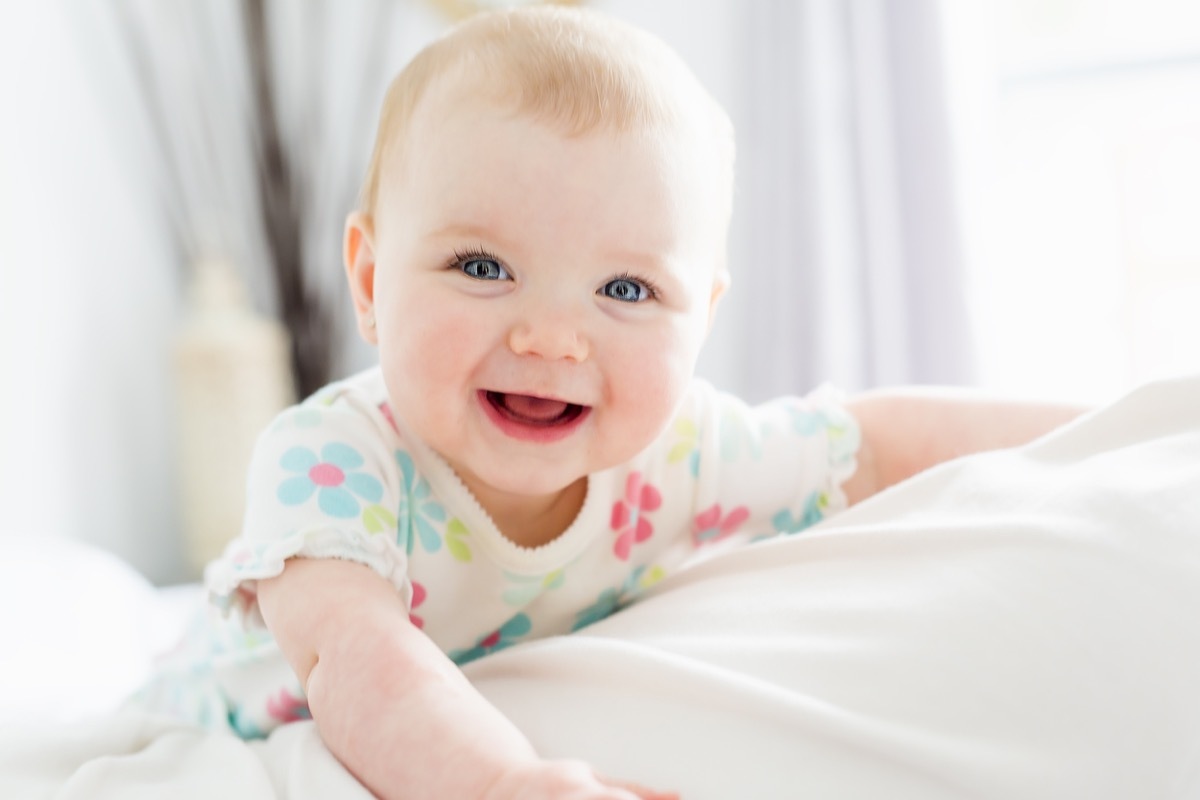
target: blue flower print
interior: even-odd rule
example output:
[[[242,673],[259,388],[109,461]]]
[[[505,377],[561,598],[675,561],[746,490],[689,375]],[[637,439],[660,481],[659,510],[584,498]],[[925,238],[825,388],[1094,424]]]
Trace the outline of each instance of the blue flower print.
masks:
[[[573,632],[606,618],[616,611],[621,603],[621,593],[616,589],[608,588],[603,590],[595,602],[578,613],[571,629]]]
[[[474,647],[449,652],[449,658],[460,666],[489,654],[517,643],[520,638],[528,634],[532,627],[529,617],[523,613],[519,613],[507,621],[497,630],[479,639]]]
[[[829,425],[829,420],[823,412],[807,408],[803,408],[798,405],[788,406],[788,412],[792,419],[792,425],[795,432],[801,436],[813,436],[825,430]]]
[[[330,442],[321,449],[319,456],[307,447],[293,447],[283,454],[279,464],[284,470],[297,474],[282,481],[277,490],[277,498],[286,505],[295,506],[305,504],[315,492],[320,510],[329,516],[341,519],[358,517],[361,508],[359,498],[371,503],[377,503],[382,499],[383,489],[378,479],[368,473],[355,471],[364,465],[364,459],[354,447],[338,442]]]
[[[762,439],[770,433],[770,425],[751,422],[735,409],[727,408],[721,411],[719,432],[721,459],[725,462],[734,462],[744,455],[754,461],[760,461],[763,455],[762,446]]]
[[[665,571],[659,566],[650,567],[643,565],[638,567],[629,575],[620,589],[609,588],[602,591],[594,603],[578,613],[570,631],[573,632],[606,618],[631,601],[638,595],[665,577]]]
[[[801,401],[795,405],[789,406],[788,411],[791,417],[793,430],[800,436],[808,437],[824,434],[828,437],[830,452],[830,463],[837,465],[848,463],[855,455],[860,445],[860,433],[856,422],[847,412],[825,408],[813,408]]]
[[[825,510],[828,505],[828,496],[814,490],[805,501],[804,507],[799,517],[794,517],[788,509],[781,510],[772,517],[772,524],[777,533],[784,534],[791,534],[799,532],[821,521],[825,515]]]
[[[395,456],[402,473],[404,492],[400,498],[398,516],[397,543],[403,546],[408,554],[413,554],[415,543],[419,540],[424,550],[431,553],[437,552],[442,544],[442,538],[430,521],[444,522],[447,517],[444,507],[431,497],[430,487],[424,478],[418,478],[413,460],[406,451],[397,451]]]

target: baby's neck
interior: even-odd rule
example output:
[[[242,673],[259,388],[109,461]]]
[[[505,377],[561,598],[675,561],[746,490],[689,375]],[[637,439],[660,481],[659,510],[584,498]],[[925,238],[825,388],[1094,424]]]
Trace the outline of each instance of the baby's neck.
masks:
[[[587,479],[585,476],[556,494],[537,497],[524,496],[494,491],[464,478],[464,481],[504,536],[518,546],[529,548],[535,548],[552,542],[566,530],[576,518],[583,504],[587,490]]]

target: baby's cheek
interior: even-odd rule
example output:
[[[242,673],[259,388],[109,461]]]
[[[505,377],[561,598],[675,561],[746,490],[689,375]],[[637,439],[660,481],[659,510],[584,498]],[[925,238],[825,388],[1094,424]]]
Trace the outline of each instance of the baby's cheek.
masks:
[[[613,402],[613,410],[619,414],[622,421],[621,431],[626,447],[636,452],[641,450],[660,434],[676,409],[692,377],[692,365],[685,359],[663,357],[666,350],[655,351],[639,348],[622,356],[622,363],[615,371],[622,377],[610,385]]]
[[[429,308],[411,307],[403,323],[406,333],[402,341],[398,343],[397,356],[412,370],[413,374],[440,384],[463,376],[476,349],[473,345],[479,326],[479,320],[473,320],[469,315],[450,313],[446,310],[436,314],[429,314]]]

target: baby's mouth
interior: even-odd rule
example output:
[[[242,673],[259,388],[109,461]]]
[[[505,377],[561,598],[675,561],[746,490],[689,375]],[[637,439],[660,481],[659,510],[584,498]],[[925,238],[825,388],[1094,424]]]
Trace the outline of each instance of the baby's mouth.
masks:
[[[484,391],[485,399],[501,416],[518,424],[536,427],[550,427],[570,424],[579,418],[588,407],[559,400],[526,395]]]

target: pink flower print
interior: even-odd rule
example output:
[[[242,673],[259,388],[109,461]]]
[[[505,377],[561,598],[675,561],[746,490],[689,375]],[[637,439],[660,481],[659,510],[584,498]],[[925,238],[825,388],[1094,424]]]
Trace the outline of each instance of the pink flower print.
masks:
[[[497,650],[503,649],[516,643],[530,632],[532,628],[531,620],[523,613],[518,613],[495,631],[478,639],[476,645],[470,648],[452,651],[448,653],[449,658],[460,666]]]
[[[355,448],[340,442],[329,442],[322,447],[319,455],[307,447],[293,447],[283,454],[279,466],[292,475],[279,484],[276,495],[284,505],[293,506],[304,504],[316,493],[319,508],[327,515],[341,519],[358,517],[361,510],[360,498],[369,503],[379,503],[383,494],[383,487],[379,480],[370,473],[358,470],[366,464],[363,457]]]
[[[379,404],[379,409],[381,413],[390,425],[394,431],[399,432],[399,430],[391,406],[386,402]]]
[[[698,547],[717,542],[733,534],[750,516],[748,509],[744,506],[739,506],[733,509],[722,518],[720,503],[713,506],[697,515],[694,520],[693,527],[693,542]]]
[[[411,601],[409,618],[412,624],[419,629],[423,629],[424,623],[423,619],[419,616],[412,612],[416,610],[425,601],[427,594],[426,589],[420,584],[414,581],[412,583],[413,592]]]
[[[234,593],[236,607],[244,611],[253,607],[257,601],[257,593],[249,588],[244,584],[240,584],[236,589]]]
[[[624,498],[615,503],[612,511],[611,528],[619,534],[614,544],[614,553],[620,560],[625,561],[629,559],[633,545],[649,539],[653,533],[653,525],[642,513],[656,510],[661,506],[662,498],[658,489],[648,483],[644,483],[641,472],[633,472],[628,476]]]
[[[268,698],[267,705],[267,713],[272,719],[285,723],[311,719],[311,714],[305,698],[293,695],[285,689],[281,689],[277,694]]]

